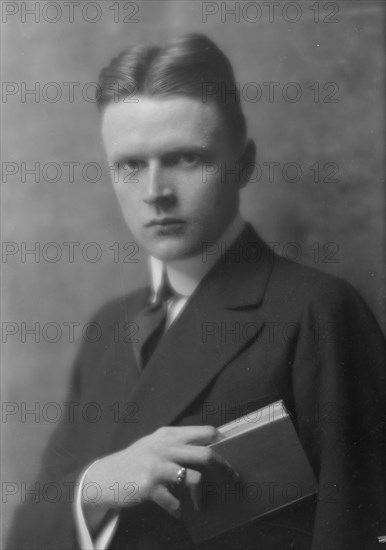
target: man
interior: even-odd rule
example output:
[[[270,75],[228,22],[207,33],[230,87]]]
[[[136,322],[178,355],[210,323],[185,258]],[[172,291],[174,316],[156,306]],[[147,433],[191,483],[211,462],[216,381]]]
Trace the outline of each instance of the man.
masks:
[[[199,509],[202,483],[213,469],[232,473],[231,466],[207,446],[221,438],[216,428],[231,419],[282,399],[291,416],[303,447],[318,480],[319,495],[286,507],[199,546],[203,549],[360,549],[378,547],[378,537],[383,536],[381,474],[383,339],[374,317],[355,290],[344,282],[277,257],[239,215],[239,190],[247,183],[256,150],[248,136],[239,101],[215,92],[236,87],[231,67],[223,53],[204,35],[188,35],[162,48],[141,46],[122,52],[101,74],[102,133],[109,163],[115,167],[114,187],[129,229],[150,255],[151,285],[106,305],[92,321],[101,336],[96,343],[85,342],[73,371],[69,401],[79,404],[74,418],[63,423],[50,442],[44,458],[42,483],[59,482],[61,487],[78,487],[74,499],[38,503],[17,516],[10,546],[34,548],[189,549],[195,548],[181,520],[182,491]],[[99,405],[96,420],[81,413],[90,402]]]

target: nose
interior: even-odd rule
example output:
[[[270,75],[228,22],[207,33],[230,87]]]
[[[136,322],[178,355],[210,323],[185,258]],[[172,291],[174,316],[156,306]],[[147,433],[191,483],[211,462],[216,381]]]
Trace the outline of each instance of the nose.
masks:
[[[156,160],[149,161],[147,179],[145,186],[143,199],[146,204],[158,206],[164,206],[173,204],[176,200],[175,193],[172,186],[168,180],[164,170],[162,168],[161,164]]]

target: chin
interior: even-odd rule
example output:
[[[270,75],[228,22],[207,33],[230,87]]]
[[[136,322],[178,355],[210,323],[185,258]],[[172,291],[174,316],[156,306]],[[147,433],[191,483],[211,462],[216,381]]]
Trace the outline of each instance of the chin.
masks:
[[[171,242],[167,242],[163,243],[157,243],[156,245],[153,243],[147,248],[148,252],[153,256],[165,262],[185,259],[200,254],[202,249],[201,243],[193,243]]]

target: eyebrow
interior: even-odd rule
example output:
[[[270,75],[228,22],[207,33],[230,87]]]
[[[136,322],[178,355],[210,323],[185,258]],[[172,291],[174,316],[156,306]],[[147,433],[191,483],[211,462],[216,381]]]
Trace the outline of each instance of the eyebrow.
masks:
[[[170,149],[158,155],[161,159],[166,159],[169,157],[187,154],[192,154],[200,156],[206,158],[213,153],[214,147],[205,147],[193,145],[194,146],[181,146]],[[142,160],[144,158],[141,153],[137,154],[135,153],[131,154],[127,153],[122,155],[119,155],[114,159],[114,163],[123,164],[128,161],[138,160]]]

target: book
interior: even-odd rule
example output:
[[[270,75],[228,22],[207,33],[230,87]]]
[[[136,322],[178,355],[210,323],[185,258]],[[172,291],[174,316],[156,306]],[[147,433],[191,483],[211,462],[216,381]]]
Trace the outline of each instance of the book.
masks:
[[[195,511],[188,495],[183,504],[183,516],[185,527],[196,544],[215,537],[258,518],[317,493],[317,481],[302,446],[290,417],[285,409],[283,401],[278,401],[217,428],[225,438],[209,446],[231,464],[232,468],[241,476],[237,479],[217,470],[204,477],[201,488],[201,502],[200,511]]]

